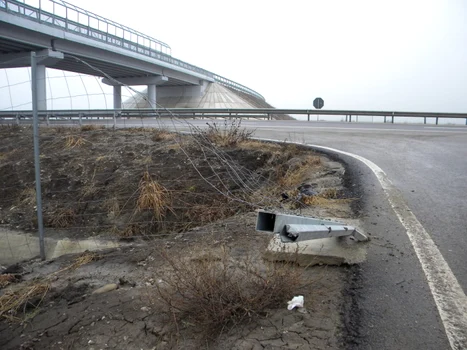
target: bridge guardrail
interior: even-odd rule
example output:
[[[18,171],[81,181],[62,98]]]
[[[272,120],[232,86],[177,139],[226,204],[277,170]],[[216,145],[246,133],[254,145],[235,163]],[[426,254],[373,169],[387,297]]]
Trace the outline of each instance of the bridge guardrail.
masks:
[[[38,112],[39,117],[43,119],[52,118],[86,118],[90,119],[103,117],[108,118],[114,118],[114,116],[133,118],[147,118],[170,117],[175,116],[181,118],[218,118],[222,117],[229,118],[246,118],[271,119],[273,115],[283,114],[294,115],[307,115],[309,120],[309,115],[327,115],[346,116],[346,121],[352,122],[352,116],[376,116],[387,118],[391,118],[391,123],[394,123],[394,118],[399,117],[417,117],[424,118],[425,125],[428,118],[435,118],[437,125],[440,118],[444,118],[465,119],[467,124],[467,113],[414,112],[392,111],[331,110],[299,109],[279,109],[269,108],[247,109],[230,109],[220,108],[210,109],[188,108],[176,108],[170,109],[162,108],[152,109],[148,108],[146,109],[116,109],[105,110],[101,109],[91,110],[51,110]],[[28,110],[16,111],[0,111],[0,121],[16,119],[32,118],[32,111]]]
[[[30,20],[48,25],[76,34],[80,35],[118,47],[169,63],[182,68],[204,75],[213,79],[218,83],[249,94],[261,99],[265,100],[263,96],[252,89],[206,70],[175,58],[171,57],[171,49],[169,45],[151,37],[69,3],[61,0],[43,0],[39,1],[39,7],[35,7],[25,3],[26,0],[21,1],[13,0],[0,0],[0,11],[14,14]]]

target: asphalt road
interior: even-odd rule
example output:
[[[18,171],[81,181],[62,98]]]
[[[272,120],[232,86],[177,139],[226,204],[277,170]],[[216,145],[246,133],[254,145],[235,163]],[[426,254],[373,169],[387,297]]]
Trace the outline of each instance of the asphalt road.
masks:
[[[305,122],[287,123],[277,121],[250,125],[257,128],[257,136],[326,146],[363,156],[382,168],[396,187],[400,190],[407,204],[431,237],[465,292],[467,287],[467,127],[440,127],[413,125],[309,123]],[[357,317],[348,319],[350,328],[359,329],[350,341],[355,349],[447,349],[451,348],[423,270],[403,227],[390,206],[375,177],[365,165],[348,157],[342,157],[345,162],[349,163],[354,184],[360,187],[364,199],[362,212],[365,229],[373,238],[367,262],[354,271],[351,287],[354,292],[354,305],[348,309]],[[465,343],[457,345],[459,349],[467,348]]]
[[[392,182],[402,193],[402,198],[432,239],[460,284],[464,300],[467,284],[467,126],[439,126],[375,124],[355,124],[320,122],[280,121],[243,121],[242,126],[256,129],[255,136],[260,137],[298,142],[330,147],[363,156],[382,168]],[[352,269],[347,292],[345,298],[347,305],[347,340],[351,349],[467,349],[467,342],[450,343],[446,334],[446,324],[441,318],[425,273],[403,225],[395,213],[373,172],[364,164],[350,157],[336,156],[349,165],[351,186],[361,193],[363,200],[361,212],[365,230],[372,238],[367,262]],[[204,125],[206,121],[194,121],[195,124]],[[428,261],[429,264],[436,265],[438,260]],[[450,318],[449,312],[444,316]]]

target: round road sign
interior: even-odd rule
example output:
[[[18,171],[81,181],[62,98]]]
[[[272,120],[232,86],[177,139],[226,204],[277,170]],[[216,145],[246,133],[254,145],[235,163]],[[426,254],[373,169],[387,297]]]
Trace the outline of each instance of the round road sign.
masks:
[[[313,101],[313,106],[317,109],[321,109],[324,105],[324,100],[322,98],[318,97]]]

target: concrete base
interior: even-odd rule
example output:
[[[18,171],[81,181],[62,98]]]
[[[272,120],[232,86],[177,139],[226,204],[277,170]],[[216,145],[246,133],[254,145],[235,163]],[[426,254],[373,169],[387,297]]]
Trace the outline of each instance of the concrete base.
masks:
[[[0,228],[0,265],[7,266],[12,264],[39,256],[39,241],[37,237],[30,234],[20,232],[16,232],[9,230]],[[66,254],[83,252],[87,250],[92,251],[118,247],[119,243],[112,241],[101,241],[92,239],[82,240],[72,240],[66,239],[58,240],[46,238],[45,242],[46,258],[51,259]]]
[[[311,266],[319,264],[333,265],[352,264],[356,264],[361,263],[366,260],[366,255],[368,242],[358,242],[353,240],[348,237],[337,237],[317,239],[313,240],[296,243],[282,243],[277,233],[271,240],[264,254],[265,259],[271,261],[283,261],[294,262],[302,266]]]

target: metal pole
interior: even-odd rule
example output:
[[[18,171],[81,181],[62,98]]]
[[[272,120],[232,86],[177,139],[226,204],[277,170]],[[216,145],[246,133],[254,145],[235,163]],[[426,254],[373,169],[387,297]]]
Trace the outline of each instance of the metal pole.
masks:
[[[438,122],[439,118],[437,116],[436,118],[436,125],[438,125]]]
[[[32,97],[33,119],[34,154],[35,168],[36,201],[37,215],[37,219],[39,238],[40,256],[43,261],[46,257],[45,253],[42,209],[41,186],[39,148],[39,137],[38,114],[38,101],[37,90],[36,53],[31,51],[31,80]]]
[[[426,124],[426,117],[424,117],[424,124]]]

